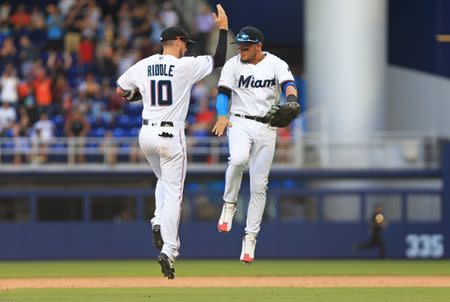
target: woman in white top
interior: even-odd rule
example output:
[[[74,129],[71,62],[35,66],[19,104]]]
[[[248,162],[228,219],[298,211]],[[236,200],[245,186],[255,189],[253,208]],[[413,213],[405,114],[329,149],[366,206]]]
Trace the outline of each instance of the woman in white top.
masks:
[[[4,103],[9,103],[14,106],[16,106],[18,99],[18,94],[17,89],[19,82],[19,80],[16,75],[14,68],[9,64],[5,69],[4,73],[0,79],[0,90],[1,88],[0,97],[0,101]]]

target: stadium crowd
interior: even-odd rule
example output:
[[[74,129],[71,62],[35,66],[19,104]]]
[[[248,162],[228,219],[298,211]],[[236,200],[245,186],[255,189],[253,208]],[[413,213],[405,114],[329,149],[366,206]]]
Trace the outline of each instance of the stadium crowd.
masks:
[[[162,29],[180,24],[182,20],[171,2],[155,0],[62,0],[58,1],[1,1],[0,9],[0,137],[11,137],[26,150],[27,141],[40,145],[42,151],[38,160],[45,163],[48,159],[45,150],[54,137],[95,137],[110,140],[115,137],[135,137],[141,125],[141,104],[126,104],[115,92],[116,78],[137,61],[162,50],[159,40]],[[202,81],[194,86],[187,124],[187,134],[196,137],[206,137],[212,135],[210,130],[215,119],[215,98],[217,91]],[[214,24],[208,6],[203,6],[190,30],[197,45],[188,51],[190,55],[207,53],[206,49]],[[17,164],[31,160],[25,151],[16,153],[13,161]],[[130,160],[137,160],[135,146],[130,147]],[[82,154],[74,158],[78,162],[85,162]],[[113,155],[107,162],[116,163]]]

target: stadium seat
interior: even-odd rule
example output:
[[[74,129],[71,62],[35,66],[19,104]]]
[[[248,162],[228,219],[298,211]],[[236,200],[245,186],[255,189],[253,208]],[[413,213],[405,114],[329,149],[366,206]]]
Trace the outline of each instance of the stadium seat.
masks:
[[[98,127],[100,128],[96,128],[91,131],[90,136],[95,137],[104,137],[106,129],[102,127]]]
[[[140,129],[141,128],[138,128],[134,127],[136,128],[131,128],[127,133],[128,136],[131,137],[137,137],[139,135]]]
[[[126,133],[124,129],[120,128],[115,128],[113,131],[113,137],[125,137],[126,135]]]
[[[132,122],[128,116],[126,115],[122,115],[118,117],[117,122],[117,126],[121,128],[126,129],[130,127],[130,122]]]
[[[53,119],[52,119],[55,125],[56,129],[63,128],[64,128],[65,119],[63,115],[60,114],[55,116],[54,115]]]
[[[133,123],[133,127],[135,127],[140,128],[142,125],[142,120],[143,120],[141,116],[138,116],[132,119]]]

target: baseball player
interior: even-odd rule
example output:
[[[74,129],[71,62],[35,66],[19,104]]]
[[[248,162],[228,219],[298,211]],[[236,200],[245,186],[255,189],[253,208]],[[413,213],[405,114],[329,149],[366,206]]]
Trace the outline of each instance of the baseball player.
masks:
[[[189,44],[193,43],[188,37],[187,33],[180,27],[169,27],[161,33],[161,40],[163,47],[163,53],[150,56],[138,62],[127,70],[117,81],[118,86],[117,92],[129,101],[133,101],[143,98],[143,109],[142,114],[143,124],[139,134],[139,145],[151,166],[158,180],[155,189],[155,201],[156,207],[153,219],[151,221],[155,247],[161,251],[157,259],[165,277],[172,280],[175,276],[174,263],[179,253],[180,242],[178,236],[178,231],[184,182],[186,173],[186,164],[185,121],[188,110],[191,89],[194,83],[209,75],[213,69],[224,65],[226,56],[228,20],[224,10],[221,6],[217,5],[217,15],[213,13],[213,17],[217,26],[220,30],[217,48],[214,57],[208,55],[193,57],[183,57]]]
[[[385,258],[385,242],[382,235],[382,231],[386,226],[386,222],[385,217],[383,213],[383,208],[381,205],[377,205],[374,210],[371,220],[371,225],[370,238],[366,241],[359,243],[354,244],[352,247],[353,254],[355,254],[361,250],[361,249],[365,249],[378,248],[379,252],[379,258]]]
[[[287,64],[276,56],[262,50],[264,39],[263,34],[254,27],[249,26],[241,29],[237,36],[237,42],[239,49],[239,54],[229,59],[223,67],[218,85],[218,91],[216,107],[218,112],[218,119],[213,129],[214,134],[221,136],[228,126],[228,135],[230,155],[225,177],[225,191],[223,197],[224,203],[218,225],[218,231],[226,233],[231,230],[233,217],[236,210],[236,204],[244,170],[248,164],[250,177],[250,189],[251,193],[246,222],[245,235],[243,239],[240,260],[245,263],[253,263],[257,235],[258,235],[266,201],[266,192],[269,174],[274,154],[276,139],[276,128],[269,126],[268,114],[275,112],[280,108],[277,97],[281,86],[288,102],[297,102],[297,92],[293,76]],[[228,119],[228,103],[231,98],[230,118]]]

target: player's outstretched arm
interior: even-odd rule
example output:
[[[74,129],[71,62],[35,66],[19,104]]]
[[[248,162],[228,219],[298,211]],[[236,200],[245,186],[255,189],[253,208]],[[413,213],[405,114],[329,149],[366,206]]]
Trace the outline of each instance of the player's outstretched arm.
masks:
[[[216,107],[218,115],[218,120],[213,128],[212,132],[219,137],[223,135],[225,129],[232,126],[231,122],[227,119],[228,109],[228,102],[232,93],[229,89],[219,85],[217,98],[216,103]]]
[[[220,3],[217,7],[217,15],[214,13],[212,13],[215,22],[220,31],[219,36],[218,42],[215,54],[213,58],[214,60],[214,68],[221,67],[225,64],[227,47],[227,42],[228,20],[227,16]]]

